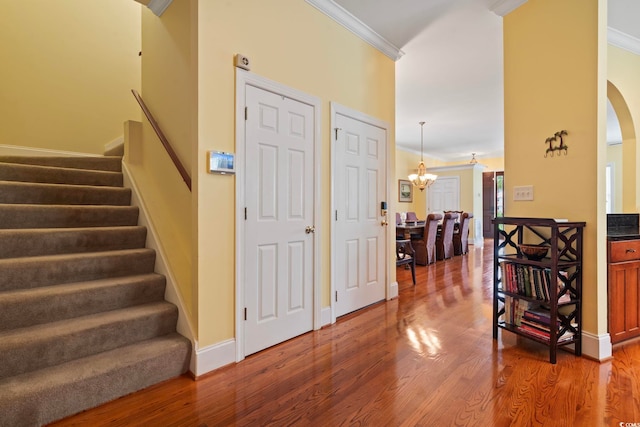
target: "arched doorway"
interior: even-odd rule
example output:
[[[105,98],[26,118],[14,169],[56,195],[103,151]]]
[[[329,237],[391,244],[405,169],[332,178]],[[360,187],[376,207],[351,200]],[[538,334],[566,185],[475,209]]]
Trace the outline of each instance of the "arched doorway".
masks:
[[[637,188],[636,160],[637,156],[636,138],[633,121],[629,108],[622,94],[614,84],[607,81],[607,97],[615,113],[620,130],[620,141],[614,141],[608,147],[607,162],[612,171],[612,177],[614,185],[613,191],[615,200],[616,211],[623,212],[636,212]],[[615,126],[615,121],[611,122],[608,116],[608,127]]]

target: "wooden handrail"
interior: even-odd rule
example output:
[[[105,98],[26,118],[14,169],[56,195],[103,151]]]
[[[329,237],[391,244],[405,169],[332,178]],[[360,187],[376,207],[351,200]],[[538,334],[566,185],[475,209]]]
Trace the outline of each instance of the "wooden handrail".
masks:
[[[132,89],[133,94],[162,144],[169,155],[188,188],[191,192],[191,178],[183,165],[177,156],[171,145],[166,137],[163,133],[158,124],[144,102],[140,95],[136,90]]]

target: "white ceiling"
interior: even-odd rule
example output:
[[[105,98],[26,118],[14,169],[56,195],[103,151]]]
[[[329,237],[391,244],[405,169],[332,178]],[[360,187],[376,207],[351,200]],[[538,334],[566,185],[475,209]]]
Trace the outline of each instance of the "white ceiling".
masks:
[[[444,161],[455,161],[471,159],[471,153],[475,153],[478,159],[503,156],[503,95],[502,18],[489,10],[496,0],[333,0],[339,5],[358,18],[384,38],[403,51],[404,55],[396,63],[396,144],[398,148],[420,153],[420,121],[425,121],[424,134],[425,156],[437,158]],[[640,0],[608,0],[609,26],[640,40]],[[610,114],[610,140],[618,142],[620,138],[614,114]]]

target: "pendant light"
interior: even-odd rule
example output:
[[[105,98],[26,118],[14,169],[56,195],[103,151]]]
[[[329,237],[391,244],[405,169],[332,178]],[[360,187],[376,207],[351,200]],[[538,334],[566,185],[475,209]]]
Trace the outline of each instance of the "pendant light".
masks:
[[[423,129],[425,122],[423,121],[419,123],[421,127],[421,160],[418,166],[417,173],[410,174],[408,177],[411,182],[422,191],[433,183],[437,179],[437,175],[427,173],[425,165],[423,159]]]

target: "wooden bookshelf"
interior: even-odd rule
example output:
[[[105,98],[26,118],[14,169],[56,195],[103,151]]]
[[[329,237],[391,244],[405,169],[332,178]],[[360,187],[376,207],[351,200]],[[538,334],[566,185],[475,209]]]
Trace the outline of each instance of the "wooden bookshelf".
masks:
[[[572,345],[576,356],[581,356],[582,260],[583,230],[586,222],[573,222],[548,218],[524,218],[505,217],[494,219],[494,259],[493,280],[494,286],[493,309],[493,338],[497,340],[499,328],[549,346],[549,361],[555,365],[558,348]],[[520,244],[540,245],[549,247],[546,257],[537,260],[527,258],[519,249]]]

